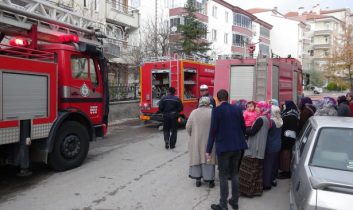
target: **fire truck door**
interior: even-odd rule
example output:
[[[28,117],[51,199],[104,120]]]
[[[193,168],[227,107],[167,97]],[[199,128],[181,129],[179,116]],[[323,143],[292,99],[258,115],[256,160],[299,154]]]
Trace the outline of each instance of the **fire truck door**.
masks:
[[[78,109],[85,113],[92,120],[93,124],[99,124],[102,122],[103,110],[103,86],[101,76],[99,73],[99,67],[96,62],[91,58],[85,56],[72,54],[71,57],[71,77],[70,94],[66,100],[66,101],[70,103],[70,107],[73,107]]]

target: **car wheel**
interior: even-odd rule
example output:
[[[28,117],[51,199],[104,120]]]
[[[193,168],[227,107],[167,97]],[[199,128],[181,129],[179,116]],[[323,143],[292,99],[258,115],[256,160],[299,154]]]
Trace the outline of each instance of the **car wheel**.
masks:
[[[63,124],[59,129],[56,137],[54,143],[53,151],[49,154],[48,159],[48,165],[53,169],[59,171],[63,171],[71,169],[80,166],[86,158],[89,148],[89,135],[87,131],[86,127],[85,127],[79,123],[72,121],[68,121]]]

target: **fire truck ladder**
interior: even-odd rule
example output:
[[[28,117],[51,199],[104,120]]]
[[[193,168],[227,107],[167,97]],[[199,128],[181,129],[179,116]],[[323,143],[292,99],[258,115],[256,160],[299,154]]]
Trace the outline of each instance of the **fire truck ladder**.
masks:
[[[116,28],[114,25],[97,21],[84,17],[69,10],[56,6],[52,3],[41,0],[0,0],[0,33],[12,36],[29,36],[28,32],[35,23],[37,25],[38,35],[38,39],[42,41],[55,42],[58,35],[67,34],[78,35],[80,42],[91,44],[97,46],[102,47],[103,41],[111,46],[122,42],[123,41],[114,36]]]
[[[255,94],[253,95],[255,96],[254,100],[261,101],[266,100],[267,86],[267,76],[268,64],[268,60],[265,58],[260,58],[258,57],[256,61],[255,81],[254,86],[254,90]]]

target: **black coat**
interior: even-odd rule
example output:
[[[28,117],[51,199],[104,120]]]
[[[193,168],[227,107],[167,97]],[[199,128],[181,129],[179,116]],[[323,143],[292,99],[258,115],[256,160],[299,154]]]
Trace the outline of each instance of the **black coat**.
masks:
[[[283,123],[281,135],[282,150],[292,150],[292,148],[298,135],[299,129],[299,123],[298,112],[293,110],[282,113],[282,115]]]

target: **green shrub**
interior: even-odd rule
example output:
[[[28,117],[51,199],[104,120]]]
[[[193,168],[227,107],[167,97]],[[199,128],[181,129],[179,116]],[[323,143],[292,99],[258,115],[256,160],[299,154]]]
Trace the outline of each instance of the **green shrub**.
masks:
[[[337,90],[337,85],[335,83],[331,82],[329,84],[328,82],[327,89],[328,90],[330,91]]]

